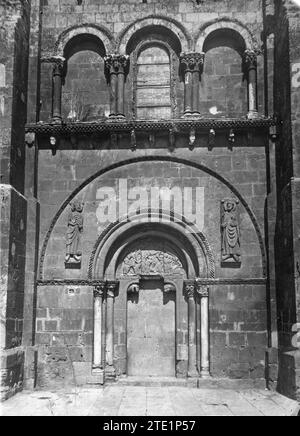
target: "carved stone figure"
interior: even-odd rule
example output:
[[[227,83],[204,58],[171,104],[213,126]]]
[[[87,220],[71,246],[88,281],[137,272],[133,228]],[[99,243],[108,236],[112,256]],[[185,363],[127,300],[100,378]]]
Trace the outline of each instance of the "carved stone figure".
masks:
[[[233,198],[227,198],[222,201],[221,233],[222,235],[222,253],[221,257],[223,262],[233,262],[240,263],[241,258],[240,247],[240,229],[237,211],[238,200]]]
[[[153,249],[153,243],[147,240],[143,242],[143,248],[135,250],[126,255],[123,261],[122,268],[122,275],[126,276],[137,275],[157,275],[170,274],[168,275],[176,274],[183,275],[184,271],[183,266],[177,256],[166,251],[162,244],[158,249]]]
[[[71,210],[68,217],[68,225],[66,237],[66,252],[65,263],[81,263],[80,238],[81,234],[83,230],[83,218],[82,214],[83,208],[83,204],[77,200],[71,203]]]

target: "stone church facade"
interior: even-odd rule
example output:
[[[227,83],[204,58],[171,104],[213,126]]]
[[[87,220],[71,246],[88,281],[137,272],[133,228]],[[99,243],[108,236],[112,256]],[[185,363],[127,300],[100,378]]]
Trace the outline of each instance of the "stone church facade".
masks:
[[[201,387],[201,379],[233,379],[273,389],[293,398],[300,398],[300,361],[297,334],[300,320],[299,289],[299,184],[300,170],[299,149],[300,48],[300,10],[291,1],[135,0],[1,0],[0,11],[1,276],[1,392],[3,400],[23,388],[112,383],[128,376],[176,377]]]

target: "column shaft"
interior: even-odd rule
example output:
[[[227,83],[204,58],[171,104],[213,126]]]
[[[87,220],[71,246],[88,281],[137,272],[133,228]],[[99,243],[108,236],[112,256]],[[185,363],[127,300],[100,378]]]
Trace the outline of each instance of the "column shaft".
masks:
[[[120,72],[118,75],[118,83],[117,102],[117,115],[120,116],[124,116],[124,88],[125,78],[124,73]]]
[[[247,73],[248,85],[248,117],[249,119],[258,117],[258,113],[257,90],[257,56],[261,52],[258,50],[246,50],[244,54],[244,62]]]
[[[117,74],[113,73],[110,77],[110,116],[116,116],[118,112],[117,103],[118,105],[118,78]]]
[[[63,71],[63,62],[64,62],[61,58],[60,60],[55,62],[53,68],[53,84],[52,99],[53,97],[52,106],[52,117],[53,121],[60,122],[62,118],[61,110],[62,98],[62,93]]]
[[[187,282],[185,285],[185,292],[187,296],[188,302],[188,377],[197,377],[198,373],[196,367],[197,367],[196,344],[196,315],[195,292],[195,287],[194,283]]]
[[[193,75],[191,71],[187,71],[185,74],[185,80],[184,84],[185,88],[184,95],[185,95],[184,102],[184,112],[187,114],[192,112],[192,90],[193,92],[192,85],[192,79]]]
[[[126,55],[112,54],[105,57],[105,70],[107,77],[107,79],[110,84],[111,96],[111,111],[110,116],[115,116],[124,117],[124,91],[125,77],[128,71],[129,61],[129,57]]]
[[[204,57],[204,53],[196,53],[192,52],[190,53],[182,53],[180,57],[182,75],[184,79],[184,114],[188,115],[195,114],[199,114],[199,82],[201,74],[203,69]]]
[[[114,301],[117,284],[116,282],[111,282],[107,284],[107,290],[106,294],[107,298],[107,305],[106,312],[107,310],[106,323],[106,362],[109,367],[111,367],[111,373],[114,373],[113,363],[114,355]]]
[[[210,376],[210,364],[209,341],[209,289],[204,286],[200,286],[197,290],[200,297],[201,323],[201,377],[205,378]]]
[[[104,289],[105,285],[97,286],[94,290],[94,337],[93,368],[100,368],[102,364],[102,339],[103,341],[102,334],[102,301],[104,293]]]
[[[192,112],[194,113],[198,113],[199,111],[199,71],[194,71],[192,77]]]

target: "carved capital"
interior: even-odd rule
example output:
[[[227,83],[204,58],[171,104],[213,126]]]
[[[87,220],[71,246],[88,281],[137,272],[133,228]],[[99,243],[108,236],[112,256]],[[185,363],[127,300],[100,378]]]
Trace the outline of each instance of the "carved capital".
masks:
[[[63,75],[65,66],[66,60],[64,57],[58,56],[48,56],[50,57],[45,57],[41,59],[41,62],[44,63],[49,63],[53,65],[53,75],[58,75],[62,76]]]
[[[180,61],[181,69],[183,73],[196,71],[197,72],[202,73],[204,62],[205,54],[203,53],[190,52],[188,53],[181,53],[180,57]]]
[[[100,284],[96,286],[95,285],[93,292],[94,298],[99,298],[103,297],[105,290],[106,286],[105,282],[104,282]]]
[[[197,293],[201,298],[205,298],[206,296],[206,299],[209,295],[209,287],[205,285],[201,284],[197,284]]]
[[[262,53],[261,50],[257,49],[249,50],[249,49],[244,52],[244,64],[245,66],[248,70],[257,68],[257,56],[261,54]]]
[[[184,290],[185,294],[186,295],[188,299],[190,299],[194,298],[195,292],[195,283],[193,282],[185,282],[184,286]]]
[[[111,74],[126,74],[128,73],[129,65],[129,55],[111,54],[104,58],[105,66],[105,73],[109,81],[110,79]]]
[[[114,298],[115,296],[116,291],[118,286],[118,282],[109,282],[107,283],[106,292],[107,298]]]

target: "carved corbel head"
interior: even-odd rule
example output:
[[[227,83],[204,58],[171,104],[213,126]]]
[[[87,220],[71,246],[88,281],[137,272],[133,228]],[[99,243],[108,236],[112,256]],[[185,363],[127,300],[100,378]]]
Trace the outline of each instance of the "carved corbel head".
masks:
[[[140,290],[140,288],[139,283],[134,283],[130,285],[127,290],[127,293],[138,294]]]

